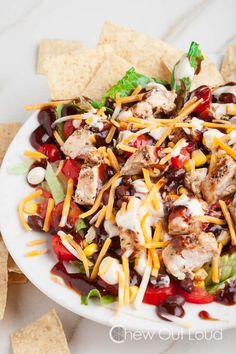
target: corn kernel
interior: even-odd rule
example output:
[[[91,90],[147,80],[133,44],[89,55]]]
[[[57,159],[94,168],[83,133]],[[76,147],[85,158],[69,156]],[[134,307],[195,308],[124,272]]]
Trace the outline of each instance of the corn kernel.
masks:
[[[32,215],[36,214],[38,209],[38,205],[33,201],[29,201],[25,203],[24,208],[24,212],[28,214],[28,215]]]
[[[87,257],[90,257],[91,256],[98,251],[98,247],[96,243],[92,243],[90,244],[86,247],[84,248],[84,252]]]
[[[195,166],[198,167],[202,166],[206,163],[207,159],[205,154],[200,150],[195,150],[194,152],[193,150],[192,157],[195,163]]]
[[[226,109],[228,115],[230,115],[235,116],[236,114],[236,104],[230,103],[232,104],[227,104]]]
[[[138,286],[130,286],[129,289],[129,297],[130,303],[133,303],[135,299],[139,289]]]
[[[185,194],[187,195],[188,194],[188,190],[186,188],[182,187],[181,186],[178,190],[178,192],[180,195]]]
[[[193,282],[195,287],[205,288],[205,284],[204,280],[194,280],[194,282]]]
[[[197,270],[194,275],[194,279],[197,281],[201,281],[205,279],[206,279],[206,278],[208,275],[206,271],[202,268],[201,268]]]
[[[175,144],[173,142],[169,142],[168,145],[168,147],[174,148]]]

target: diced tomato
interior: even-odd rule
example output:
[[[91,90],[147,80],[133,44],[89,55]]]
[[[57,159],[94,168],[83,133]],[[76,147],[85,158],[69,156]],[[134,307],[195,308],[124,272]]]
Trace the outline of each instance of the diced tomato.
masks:
[[[42,153],[48,157],[48,161],[51,162],[55,162],[61,159],[61,154],[59,149],[53,144],[44,144],[37,150]]]
[[[213,302],[215,300],[215,296],[207,292],[206,289],[198,287],[194,287],[193,291],[191,293],[187,292],[183,289],[180,287],[177,288],[177,293],[181,295],[185,298],[187,302],[191,303],[200,304],[205,304]]]
[[[66,159],[63,166],[61,171],[68,179],[71,178],[73,179],[76,184],[81,168],[82,164],[83,163],[79,160],[75,159],[72,159],[68,158],[70,159]]]
[[[63,261],[73,261],[77,259],[74,255],[69,252],[62,243],[60,237],[56,235],[55,234],[52,238],[52,243],[53,249],[58,259],[58,260]]]
[[[191,98],[195,97],[198,99],[202,99],[202,102],[196,107],[194,111],[199,113],[209,108],[212,102],[212,95],[211,90],[208,86],[204,85],[201,85],[193,91],[191,92],[190,97]]]
[[[73,120],[70,120],[66,121],[63,127],[63,130],[64,136],[66,139],[71,135],[72,135],[75,130],[74,126],[73,125]]]
[[[153,144],[153,140],[150,136],[146,135],[141,135],[139,136],[135,139],[129,143],[129,146],[137,148],[141,148],[147,145],[151,145]]]
[[[51,193],[45,189],[44,189],[41,187],[37,187],[36,190],[42,190],[42,198],[43,198],[42,202],[38,203],[38,207],[37,211],[40,217],[44,219],[46,215],[47,207],[48,203],[48,199],[52,197]]]
[[[59,203],[54,207],[54,208],[51,215],[51,224],[53,229],[57,231],[58,230],[60,229],[59,225],[61,218],[63,206],[63,201]],[[67,220],[67,224],[73,226],[77,223],[80,213],[80,209],[77,205],[77,204],[72,201],[70,205],[70,209]]]
[[[156,287],[152,285],[148,285],[148,286],[145,293],[143,301],[145,303],[153,305],[158,305],[161,303],[168,297],[176,294],[176,289],[174,284],[172,283],[170,283],[169,287]]]
[[[175,169],[179,169],[183,167],[186,162],[190,159],[190,155],[188,151],[187,147],[183,147],[180,151],[180,155],[171,158],[171,161],[172,165]]]
[[[108,178],[108,168],[106,164],[101,164],[99,167],[99,177],[100,181],[99,181],[102,186],[107,180]]]

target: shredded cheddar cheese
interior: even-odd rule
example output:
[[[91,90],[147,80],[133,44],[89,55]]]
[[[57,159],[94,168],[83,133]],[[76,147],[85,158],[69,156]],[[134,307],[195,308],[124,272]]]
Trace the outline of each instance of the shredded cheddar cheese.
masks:
[[[63,100],[59,101],[50,101],[45,103],[41,103],[30,105],[23,106],[26,111],[35,110],[40,110],[44,108],[51,107],[56,107],[61,104],[66,104],[72,101],[70,100]]]
[[[236,160],[236,151],[232,149],[226,144],[218,138],[216,137],[215,136],[213,143],[214,141],[215,146],[219,146],[221,148],[230,156],[234,159]]]
[[[231,241],[232,245],[236,245],[236,236],[233,222],[229,211],[228,210],[226,203],[222,200],[219,200],[219,203],[223,214],[228,225],[229,230],[231,238]]]
[[[124,277],[124,304],[127,305],[129,304],[129,280],[130,276],[129,265],[129,261],[127,257],[123,255],[122,258],[122,262]]]
[[[50,228],[51,214],[55,204],[53,199],[51,198],[49,198],[47,207],[46,214],[43,227],[43,231],[48,232]]]
[[[34,151],[24,151],[24,156],[29,157],[35,159],[47,159],[47,156],[41,153],[42,152]]]
[[[119,104],[123,104],[135,102],[140,101],[143,99],[144,93],[143,94],[131,95],[132,96],[120,97],[116,98],[116,103]]]
[[[211,223],[219,225],[224,225],[225,223],[225,221],[221,219],[207,215],[203,215],[201,216],[197,216],[193,219],[198,220],[204,223]]]
[[[42,191],[43,190],[39,189],[38,190],[24,198],[20,203],[18,209],[19,216],[22,226],[28,231],[32,231],[31,227],[29,226],[24,217],[24,207],[27,202],[33,199],[35,199],[42,195]]]
[[[106,217],[105,215],[106,220],[109,220],[111,217],[113,209],[115,194],[115,190],[117,186],[117,181],[120,176],[119,172],[118,174],[117,172],[116,179],[114,179],[110,189],[109,195],[108,202],[106,210]]]
[[[26,257],[32,257],[42,255],[47,253],[48,251],[48,249],[42,249],[40,250],[33,250],[31,251],[26,253],[25,256]]]
[[[70,208],[70,204],[73,193],[73,180],[71,177],[68,181],[67,186],[67,190],[66,195],[63,206],[62,215],[59,225],[60,227],[64,227],[66,225],[67,219],[69,212]]]
[[[95,224],[95,227],[98,227],[96,228],[100,227],[100,226],[102,223],[105,217],[106,213],[106,208],[107,210],[106,206],[103,206],[99,214]]]
[[[108,156],[110,163],[111,167],[117,172],[121,171],[120,170],[120,167],[117,159],[111,148],[108,148],[107,151]]]
[[[116,173],[101,189],[93,206],[90,210],[80,215],[80,218],[85,218],[95,213],[99,207],[102,199],[103,193],[108,189],[109,189],[113,182],[120,176],[119,173]]]
[[[109,238],[107,238],[104,243],[99,254],[92,271],[91,275],[91,279],[93,280],[97,277],[99,266],[103,258],[104,258],[111,243],[111,239]]]
[[[135,96],[139,94],[142,89],[141,85],[138,85],[133,91],[131,95],[131,96]]]
[[[116,126],[112,125],[109,131],[107,137],[106,135],[105,141],[108,145],[112,140],[116,131]]]
[[[157,225],[156,225],[153,238],[153,242],[158,242],[162,240],[163,238],[163,231],[162,222],[160,221],[158,221]]]
[[[64,144],[64,142],[56,130],[53,132],[53,134],[55,139],[60,146],[63,146]]]
[[[57,176],[58,176],[62,169],[64,165],[64,162],[66,161],[62,160],[59,162],[59,163],[58,167],[55,173],[56,175]]]
[[[150,128],[145,128],[143,129],[142,129],[132,134],[126,138],[122,140],[122,144],[127,144],[131,142],[133,140],[140,136],[149,132],[150,130]]]
[[[46,242],[46,240],[44,239],[38,239],[36,240],[35,240],[27,242],[27,246],[29,247],[45,244]]]
[[[153,249],[158,248],[163,248],[167,246],[169,242],[167,241],[161,241],[159,242],[149,242],[145,244],[144,243],[145,248],[150,249],[155,248]]]
[[[151,190],[153,187],[153,185],[150,178],[150,174],[148,170],[144,168],[142,168],[142,170],[144,178],[145,183],[149,191],[151,191]]]
[[[122,144],[124,143],[120,143],[117,145],[117,149],[118,149],[128,152],[134,153],[137,149],[128,145]]]

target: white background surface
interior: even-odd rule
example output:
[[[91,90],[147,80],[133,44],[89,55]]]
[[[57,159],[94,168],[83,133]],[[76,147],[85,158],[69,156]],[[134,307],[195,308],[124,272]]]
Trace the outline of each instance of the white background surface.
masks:
[[[106,19],[129,26],[140,31],[163,38],[183,49],[187,48],[191,40],[199,41],[204,52],[213,53],[222,53],[228,43],[236,42],[236,27],[235,23],[236,1],[232,0],[164,0],[121,0],[117,1],[101,0],[97,1],[65,0],[7,0],[0,0],[0,122],[20,121],[24,122],[28,115],[22,108],[24,104],[43,101],[49,98],[45,78],[35,74],[37,46],[40,39],[49,38],[78,39],[83,41],[89,46],[95,45],[102,23]],[[84,354],[117,353],[121,351],[138,354],[148,350],[158,354],[171,353],[199,353],[204,354],[211,351],[215,354],[226,352],[230,354],[235,353],[236,339],[234,334],[235,330],[224,331],[222,341],[206,340],[193,340],[193,338],[162,340],[156,337],[152,340],[128,340],[120,345],[112,343],[109,338],[109,329],[84,319],[79,322],[78,317],[54,304],[30,284],[10,286],[5,319],[0,324],[0,354],[10,354],[9,334],[15,330],[38,318],[52,307],[56,307],[62,320],[68,339],[72,354],[82,353]]]

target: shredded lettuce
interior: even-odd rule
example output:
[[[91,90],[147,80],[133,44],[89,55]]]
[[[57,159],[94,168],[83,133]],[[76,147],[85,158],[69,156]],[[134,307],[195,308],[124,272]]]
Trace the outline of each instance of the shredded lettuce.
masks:
[[[119,93],[121,97],[126,96],[127,96],[132,92],[130,91],[134,90],[139,84],[142,88],[145,87],[148,83],[153,82],[159,83],[164,85],[168,84],[166,82],[155,78],[151,78],[141,74],[135,71],[135,70],[132,66],[132,68],[128,70],[123,78],[117,82],[114,86],[110,88],[102,98],[101,101],[101,105],[104,106],[108,97],[115,98],[117,93]]]
[[[88,226],[84,219],[79,219],[76,225],[75,226],[76,231],[79,232],[80,230],[88,228]]]
[[[65,197],[65,193],[62,185],[55,173],[50,163],[47,164],[47,165],[45,178],[50,190],[52,194],[56,204],[57,204],[63,200],[64,200]]]
[[[101,294],[98,289],[94,288],[95,289],[90,290],[88,294],[86,295],[81,296],[81,303],[85,305],[88,305],[90,297],[91,298],[97,298],[99,299],[101,304],[106,305],[104,304],[109,304],[116,301],[117,299],[117,298],[113,296],[108,294],[103,296]]]
[[[236,279],[236,252],[235,252],[231,254],[226,254],[220,257],[219,268],[219,283],[215,284],[216,283],[212,283],[211,279],[212,273],[211,266],[209,265],[205,268],[208,274],[208,276],[206,280],[206,288],[209,293],[215,293],[220,289],[224,287],[226,282]]]
[[[24,161],[15,165],[9,166],[7,170],[9,174],[14,175],[24,175],[28,172],[30,167],[34,161],[31,159],[26,160],[28,161]]]
[[[63,129],[64,125],[63,123],[60,123],[56,125],[56,129],[58,133],[64,142],[65,139],[64,134],[64,133]],[[58,119],[62,117],[62,112],[63,104],[59,104],[55,109],[56,119]]]
[[[182,65],[186,65],[182,61],[185,56],[188,60],[190,65],[194,70],[194,75],[198,74],[201,68],[201,63],[204,58],[204,57],[199,47],[199,44],[195,42],[192,42],[189,49],[187,54],[180,59],[175,65],[172,71],[170,85],[172,90],[175,90],[178,94],[185,95],[190,90],[192,82],[191,78],[187,76],[185,77],[180,78],[176,77],[176,73],[177,69],[183,68]]]

